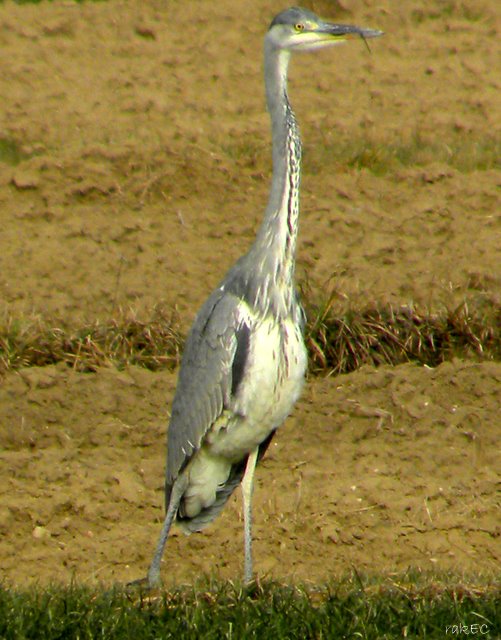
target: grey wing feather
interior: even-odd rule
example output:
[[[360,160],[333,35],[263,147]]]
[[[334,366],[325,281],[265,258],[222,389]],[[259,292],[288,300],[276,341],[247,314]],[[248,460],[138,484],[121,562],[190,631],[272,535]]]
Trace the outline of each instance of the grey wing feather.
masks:
[[[205,435],[215,421],[230,404],[232,388],[232,368],[238,344],[238,335],[244,323],[239,310],[239,298],[219,288],[206,301],[196,318],[186,342],[173,404],[168,434],[166,482],[166,503],[168,504],[172,485],[195,451],[199,449]]]

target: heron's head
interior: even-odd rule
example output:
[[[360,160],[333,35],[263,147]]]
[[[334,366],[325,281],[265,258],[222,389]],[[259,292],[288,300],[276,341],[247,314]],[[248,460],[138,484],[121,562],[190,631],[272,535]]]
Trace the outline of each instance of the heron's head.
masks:
[[[309,51],[341,43],[349,39],[360,37],[364,39],[381,36],[383,32],[378,30],[364,29],[351,25],[344,25],[325,22],[309,10],[296,7],[292,7],[278,14],[273,20],[268,31],[267,38],[272,45],[277,49],[292,51]]]

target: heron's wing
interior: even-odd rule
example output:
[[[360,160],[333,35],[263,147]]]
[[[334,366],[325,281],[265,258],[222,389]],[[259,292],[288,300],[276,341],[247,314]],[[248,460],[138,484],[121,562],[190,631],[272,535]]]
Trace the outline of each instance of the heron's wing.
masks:
[[[186,342],[169,424],[166,481],[166,494],[167,502],[170,488],[195,451],[199,449],[206,433],[228,406],[243,376],[248,350],[250,331],[240,300],[233,295],[218,288],[209,298],[200,311],[189,334]]]

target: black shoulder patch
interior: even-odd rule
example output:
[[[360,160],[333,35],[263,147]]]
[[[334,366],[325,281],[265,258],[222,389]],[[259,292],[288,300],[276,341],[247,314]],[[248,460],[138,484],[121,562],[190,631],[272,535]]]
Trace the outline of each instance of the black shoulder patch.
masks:
[[[237,392],[240,384],[243,378],[248,357],[250,342],[250,328],[243,322],[236,333],[237,345],[234,358],[232,365],[232,377],[231,394],[234,396]]]

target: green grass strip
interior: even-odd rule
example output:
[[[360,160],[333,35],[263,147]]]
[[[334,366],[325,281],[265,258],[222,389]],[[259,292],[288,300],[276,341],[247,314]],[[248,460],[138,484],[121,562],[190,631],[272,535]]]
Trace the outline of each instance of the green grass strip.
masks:
[[[7,640],[43,638],[47,640],[67,638],[90,639],[159,639],[163,638],[216,640],[221,638],[291,640],[357,638],[371,639],[400,638],[451,638],[466,634],[486,638],[501,637],[501,595],[498,587],[470,588],[462,586],[435,586],[431,581],[427,586],[403,585],[397,583],[372,585],[352,580],[316,591],[270,583],[243,589],[230,583],[213,586],[205,590],[186,588],[153,596],[131,594],[121,590],[106,592],[94,591],[76,586],[27,591],[0,589],[0,638]]]

